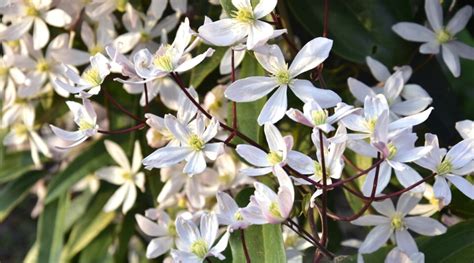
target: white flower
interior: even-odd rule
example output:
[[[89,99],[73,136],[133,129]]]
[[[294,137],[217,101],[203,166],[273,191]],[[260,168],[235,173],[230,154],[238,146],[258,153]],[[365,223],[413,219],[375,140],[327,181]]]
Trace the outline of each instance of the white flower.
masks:
[[[247,184],[253,184],[254,180],[244,174],[239,172],[241,167],[244,165],[240,162],[236,161],[230,153],[225,152],[225,153],[221,155],[215,160],[212,172],[203,173],[199,176],[205,181],[214,183],[216,188],[221,191],[236,189],[240,186]]]
[[[263,108],[258,118],[259,125],[269,122],[274,123],[283,118],[287,109],[287,91],[288,86],[298,98],[304,102],[315,101],[323,108],[335,106],[341,99],[337,94],[330,90],[321,89],[314,87],[310,81],[304,80],[296,79],[297,76],[316,67],[328,57],[333,41],[326,38],[315,38],[306,44],[299,52],[289,67],[285,61],[281,50],[277,45],[265,46],[260,47],[255,53],[256,58],[266,71],[270,72],[273,75],[269,77],[250,77],[238,80],[231,84],[225,91],[225,96],[231,100],[238,102],[245,102],[254,101],[263,97],[276,88],[276,92],[272,95]]]
[[[230,18],[225,18],[220,20],[202,25],[198,30],[200,37],[213,44],[219,46],[231,46],[241,41],[247,37],[246,47],[250,50],[258,46],[265,44],[271,37],[274,31],[273,27],[269,24],[259,20],[263,18],[271,12],[276,6],[278,0],[261,0],[253,9],[250,0],[231,0],[234,8],[231,14],[227,14]]]
[[[199,229],[193,221],[184,219],[182,217],[178,217],[176,221],[176,228],[179,239],[177,243],[177,250],[172,249],[171,254],[173,258],[176,262],[197,263],[203,262],[207,257],[212,256],[216,257],[221,260],[226,258],[221,254],[227,246],[229,237],[230,236],[228,232],[225,233],[218,242],[214,246],[218,233],[218,220],[216,215],[212,213],[210,214],[206,213],[201,215],[201,217]]]
[[[95,20],[99,20],[102,16],[103,17],[110,15],[116,10],[121,11],[119,12],[124,12],[126,9],[131,7],[130,3],[127,2],[129,1],[106,0],[93,0],[85,6],[85,13],[91,18]]]
[[[69,92],[73,94],[81,94],[84,96],[89,97],[93,95],[97,95],[100,91],[101,86],[106,76],[110,74],[110,67],[108,59],[100,53],[98,53],[90,58],[90,66],[84,70],[81,77],[72,69],[64,64],[64,75],[71,81],[75,84],[74,86],[64,82],[62,80],[58,79],[55,80],[56,85]],[[84,90],[89,90],[85,93]]]
[[[18,146],[28,141],[30,147],[31,155],[33,161],[36,167],[41,167],[41,161],[39,155],[40,151],[44,156],[48,157],[52,157],[51,151],[50,151],[48,146],[35,130],[34,125],[35,117],[35,113],[34,108],[30,107],[25,107],[21,112],[21,120],[13,124],[10,131],[7,133],[3,139],[3,144],[7,146]]]
[[[245,220],[241,214],[242,208],[238,207],[237,203],[231,196],[224,192],[218,192],[216,196],[218,205],[218,211],[217,215],[220,225],[224,225],[228,226],[229,231],[232,232],[238,229],[245,229],[251,224]]]
[[[351,130],[359,132],[357,133],[347,135],[352,139],[360,139],[369,138],[373,139],[380,132],[384,133],[391,132],[398,130],[402,130],[424,122],[429,116],[433,108],[431,107],[419,113],[390,122],[388,121],[389,108],[387,100],[384,95],[380,94],[374,96],[365,96],[363,115],[357,112],[347,116],[340,120],[341,123]]]
[[[387,255],[387,256],[384,262],[387,263],[424,263],[425,261],[424,254],[421,252],[417,252],[410,254],[406,253],[397,247],[394,247]]]
[[[207,93],[204,99],[204,108],[212,115],[220,120],[225,120],[227,117],[228,106],[228,102],[224,97],[224,92],[226,88],[227,87],[223,85],[219,85],[215,87],[212,90]]]
[[[286,220],[290,215],[293,206],[294,198],[294,191],[292,181],[281,166],[273,166],[273,174],[277,177],[279,184],[278,194],[264,184],[259,182],[254,183],[255,190],[254,195],[251,196],[249,205],[241,210],[241,214],[245,220],[253,224],[278,224]]]
[[[98,24],[95,32],[87,22],[83,22],[81,26],[81,38],[86,46],[89,54],[93,55],[104,52],[107,45],[111,44],[116,35],[115,29],[114,28],[113,21],[111,17],[105,17],[98,20]]]
[[[257,167],[244,168],[240,170],[241,173],[250,176],[257,176],[267,174],[271,172],[273,167],[278,166],[283,166],[286,164],[287,156],[293,145],[293,138],[290,136],[283,137],[277,128],[273,124],[265,123],[264,128],[265,136],[270,149],[268,154],[255,146],[244,144],[237,145],[236,151],[244,160]]]
[[[326,133],[330,132],[334,130],[333,124],[348,115],[358,110],[353,107],[348,105],[344,103],[338,103],[334,110],[334,114],[330,116],[328,110],[323,109],[316,101],[309,101],[304,104],[303,108],[303,112],[292,108],[286,112],[287,116],[296,122],[300,123],[307,126],[322,130]]]
[[[132,54],[136,53],[139,49],[147,48],[153,52],[157,50],[159,46],[153,41],[153,39],[163,34],[170,32],[178,23],[179,15],[172,13],[159,22],[167,6],[167,0],[153,0],[148,8],[146,14],[139,12],[130,6],[122,17],[123,24],[126,28],[127,32],[117,37],[114,41],[116,48],[122,53],[126,53],[133,49]],[[173,9],[175,7],[171,5]]]
[[[138,214],[134,215],[140,229],[147,235],[153,238],[147,246],[146,255],[148,259],[156,258],[171,250],[174,245],[176,237],[176,229],[175,222],[169,216],[165,211],[156,209],[149,209],[145,212],[145,216]]]
[[[474,139],[474,122],[471,120],[465,120],[457,122],[456,121],[455,127],[463,139],[469,139],[467,138]]]
[[[68,107],[71,111],[73,115],[73,121],[78,125],[78,130],[73,132],[64,130],[55,126],[51,125],[50,126],[55,135],[64,140],[73,142],[72,144],[64,147],[65,148],[71,148],[76,146],[83,142],[88,138],[96,134],[98,130],[97,120],[97,116],[91,102],[86,98],[82,98],[83,103],[82,105],[76,102],[72,101],[67,101],[66,103]]]
[[[159,78],[163,77],[173,72],[181,73],[189,70],[195,67],[205,59],[213,54],[214,50],[210,48],[205,52],[193,58],[189,58],[189,52],[194,46],[194,44],[190,44],[192,36],[192,31],[189,25],[189,20],[186,18],[184,22],[178,28],[174,42],[170,46],[169,44],[163,45],[152,55],[149,50],[143,49],[137,52],[133,57],[134,66],[137,74],[145,80],[141,81],[132,81],[129,83],[144,83]],[[127,83],[125,80],[121,82]]]
[[[14,22],[6,29],[0,32],[0,40],[16,40],[25,34],[33,27],[33,46],[36,51],[44,47],[48,43],[50,34],[46,23],[56,27],[63,27],[71,23],[72,19],[63,9],[50,9],[54,2],[51,0],[42,1],[40,0],[33,0],[29,1],[24,1],[16,3],[11,7],[4,10],[4,15]]]
[[[390,116],[392,120],[398,119],[399,116],[406,116],[416,114],[425,109],[432,101],[432,99],[425,90],[418,85],[414,84],[405,85],[406,79],[410,76],[412,71],[410,67],[405,66],[395,71],[395,73],[384,79],[389,72],[381,63],[369,57],[367,57],[368,64],[377,79],[382,79],[382,87],[377,86],[372,88],[369,87],[365,84],[355,79],[351,78],[348,79],[348,85],[351,92],[359,102],[364,102],[366,96],[374,96],[377,94],[383,94],[386,98],[390,108]]]
[[[425,204],[419,204],[414,207],[409,213],[411,215],[418,215],[425,216],[429,217],[438,212],[447,204],[444,204],[443,199],[439,199],[435,197],[433,189],[434,188],[430,185],[426,184],[425,186],[425,190],[423,193],[423,197],[429,202]]]
[[[312,244],[302,238],[287,226],[284,226],[282,229],[283,238],[287,260],[288,263],[302,263],[303,261],[304,251],[308,248],[312,246]]]
[[[379,202],[373,202],[372,206],[376,211],[383,215],[366,215],[350,222],[354,225],[367,226],[375,225],[359,248],[359,253],[364,254],[371,253],[377,250],[385,244],[390,237],[400,250],[409,255],[419,252],[415,241],[408,231],[408,229],[425,236],[433,236],[442,234],[446,232],[446,227],[437,221],[431,218],[418,216],[410,217],[405,217],[415,206],[420,200],[422,196],[409,193],[403,193],[397,203],[397,208],[395,209],[391,200],[386,200]]]
[[[223,143],[209,143],[210,140],[214,138],[218,131],[219,123],[215,118],[210,123],[206,129],[203,118],[200,114],[195,120],[195,127],[192,129],[188,128],[173,116],[169,114],[165,116],[165,124],[168,129],[173,135],[180,142],[181,146],[168,146],[157,150],[144,159],[143,163],[147,169],[168,167],[176,164],[184,160],[187,162],[183,170],[184,173],[191,174],[197,174],[203,172],[207,166],[205,156],[214,161],[223,151]]]
[[[123,149],[116,143],[105,139],[104,143],[107,151],[119,166],[111,166],[99,169],[96,173],[98,177],[111,183],[120,186],[110,198],[104,206],[104,211],[109,212],[114,210],[122,204],[122,212],[125,214],[132,208],[136,200],[137,194],[136,185],[143,193],[145,180],[144,173],[139,172],[141,165],[142,155],[139,142],[135,141],[132,161],[131,165]]]
[[[425,134],[425,146],[432,146],[432,150],[424,157],[414,162],[419,165],[436,173],[435,182],[433,186],[434,194],[436,198],[442,200],[443,204],[448,205],[451,201],[451,193],[450,186],[446,180],[453,184],[464,194],[469,198],[474,199],[474,185],[464,178],[463,175],[466,175],[474,171],[474,162],[472,161],[474,157],[474,141],[471,139],[466,139],[456,144],[446,153],[446,149],[439,147],[438,139],[436,135],[430,134]]]
[[[438,54],[441,48],[443,59],[449,69],[455,77],[459,77],[461,72],[459,57],[474,60],[474,48],[456,40],[455,35],[465,28],[472,14],[472,7],[468,5],[460,9],[453,17],[445,27],[443,24],[443,13],[441,4],[439,0],[425,0],[425,10],[428,21],[432,29],[430,29],[414,23],[406,22],[401,22],[394,25],[392,29],[404,39],[411,41],[425,43],[420,46],[420,53],[427,54]]]

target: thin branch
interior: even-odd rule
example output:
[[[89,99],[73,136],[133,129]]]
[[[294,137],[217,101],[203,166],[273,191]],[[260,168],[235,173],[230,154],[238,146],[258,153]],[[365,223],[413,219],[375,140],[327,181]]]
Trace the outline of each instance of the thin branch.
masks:
[[[246,260],[247,263],[251,263],[251,261],[247,246],[246,244],[244,230],[242,229],[240,229],[241,239],[244,252]]]
[[[139,130],[145,127],[146,125],[146,124],[142,122],[132,127],[119,130],[109,130],[111,131],[103,130],[98,130],[99,133],[106,134],[110,134],[108,135],[115,134],[125,134],[134,131]]]

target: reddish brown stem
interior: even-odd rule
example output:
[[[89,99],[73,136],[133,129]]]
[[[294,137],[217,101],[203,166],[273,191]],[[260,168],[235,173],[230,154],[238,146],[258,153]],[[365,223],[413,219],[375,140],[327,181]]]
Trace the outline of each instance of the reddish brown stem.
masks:
[[[132,127],[119,130],[113,130],[109,131],[105,130],[98,130],[99,133],[106,134],[110,134],[108,135],[115,134],[123,134],[138,130],[139,130],[145,127],[146,125],[146,124],[142,122],[143,123],[139,123],[139,124]]]
[[[246,260],[247,263],[251,263],[251,261],[247,246],[246,244],[244,231],[242,228],[240,231],[242,244]]]

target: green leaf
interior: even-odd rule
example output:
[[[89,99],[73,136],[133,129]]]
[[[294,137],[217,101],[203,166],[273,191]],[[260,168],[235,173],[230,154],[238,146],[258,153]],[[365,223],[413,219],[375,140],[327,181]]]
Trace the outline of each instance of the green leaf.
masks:
[[[261,131],[262,127],[258,125],[257,120],[258,116],[266,101],[266,96],[256,101],[244,103],[237,103],[237,126],[238,130],[252,139],[260,143],[263,139],[263,136],[261,136]],[[244,78],[250,76],[261,76],[265,75],[265,71],[259,64],[255,58],[248,53],[247,53],[242,63],[240,74],[240,78]],[[230,102],[228,108],[228,114],[227,119],[228,125],[232,126],[232,102]],[[232,142],[237,144],[244,142],[239,138],[235,138]]]
[[[7,217],[14,207],[20,203],[28,194],[30,190],[39,179],[44,175],[45,171],[34,171],[25,174],[16,180],[9,183],[0,191],[0,223]]]
[[[286,257],[281,230],[281,226],[279,225],[265,224],[267,225],[257,225],[251,226],[244,230],[246,244],[249,254],[251,260],[256,262],[269,263],[286,262]],[[234,231],[231,236],[230,240],[230,244],[232,251],[233,262],[244,262],[246,261],[241,239],[240,231]]]
[[[18,152],[5,155],[1,165],[2,169],[0,171],[0,184],[5,182],[10,181],[19,177],[30,170],[34,169],[34,164],[31,158],[31,155],[29,151],[22,152]]]
[[[112,256],[108,253],[109,247],[113,241],[113,227],[109,226],[86,247],[81,253],[79,259],[79,263],[102,262],[106,263],[110,262],[114,262]]]
[[[361,169],[365,169],[369,168],[372,164],[372,158],[364,156],[359,155],[352,152],[347,151],[347,156],[357,167]],[[358,212],[364,205],[362,200],[345,189],[343,189],[344,194],[348,203],[353,211],[353,212]],[[349,186],[356,190],[361,189],[363,183],[367,175],[365,175],[358,178]],[[348,178],[360,172],[349,165],[345,165],[345,170],[347,173]]]
[[[69,199],[66,193],[59,198],[45,206],[44,210],[39,218],[37,235],[38,243],[38,262],[60,262],[61,251],[63,246],[63,241],[65,232],[64,231],[66,213],[69,203]]]
[[[66,231],[70,229],[76,221],[82,217],[86,211],[88,207],[89,203],[93,197],[93,193],[91,191],[87,190],[86,190],[72,200],[68,210],[68,215],[65,222],[65,226],[64,228]]]
[[[73,227],[67,243],[63,251],[63,259],[70,259],[73,257],[88,245],[112,222],[115,217],[116,213],[112,212],[106,213],[102,211],[104,205],[113,193],[113,188],[101,187],[94,199],[91,202],[89,207],[84,215],[77,222]]]
[[[236,9],[235,8],[233,5],[231,0],[220,0],[220,3],[222,7],[229,16],[232,14],[232,10]]]
[[[413,46],[396,35],[391,28],[394,24],[400,21],[407,21],[411,20],[411,10],[409,1],[385,0],[387,1],[367,0],[355,0],[351,1],[339,0],[334,0],[330,2],[330,11],[328,23],[329,38],[334,39],[334,44],[333,51],[340,56],[351,61],[361,63],[365,63],[365,57],[370,55],[389,65],[393,65],[407,63],[410,54]],[[287,5],[291,11],[294,17],[306,30],[313,37],[318,37],[322,35],[323,25],[323,12],[324,8],[323,1],[303,0],[299,0]]]
[[[113,162],[106,150],[104,145],[103,140],[99,140],[82,153],[75,159],[61,172],[55,176],[48,187],[48,193],[44,202],[47,204],[57,198],[71,187],[82,178],[94,172],[100,168],[104,167],[108,164]],[[125,151],[128,149],[121,144]],[[122,141],[122,136],[119,141]]]
[[[199,66],[194,68],[191,72],[191,77],[190,82],[191,86],[197,89],[201,83],[205,80],[205,78],[213,72],[219,65],[221,60],[227,48],[223,47],[214,47],[215,51],[213,55],[202,62]],[[206,45],[202,44],[197,48],[197,53],[200,54],[206,51],[210,47]]]

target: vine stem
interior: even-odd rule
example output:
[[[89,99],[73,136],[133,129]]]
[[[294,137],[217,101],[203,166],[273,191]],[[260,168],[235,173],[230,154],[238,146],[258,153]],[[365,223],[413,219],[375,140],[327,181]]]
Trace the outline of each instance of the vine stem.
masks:
[[[328,238],[327,205],[327,173],[325,161],[325,156],[324,154],[325,150],[324,148],[323,133],[321,129],[318,129],[319,137],[321,161],[323,187],[322,192],[322,202],[323,204],[321,210],[321,217],[322,221],[321,222],[322,228],[321,243],[323,247],[327,245]],[[319,262],[321,258],[321,254],[318,250],[314,258],[314,262]]]
[[[106,134],[125,134],[134,131],[139,130],[145,127],[146,125],[146,123],[142,122],[132,127],[119,130],[109,130],[111,131],[103,130],[98,130],[99,133]]]
[[[231,133],[225,141],[225,142],[229,142],[234,138],[236,134],[235,131],[236,131],[238,127],[237,110],[237,104],[234,100],[232,103],[232,127],[234,131],[232,132]],[[233,49],[231,47],[231,83],[235,82],[236,79],[235,74],[235,53]]]
[[[240,229],[241,239],[244,252],[246,260],[247,263],[251,263],[250,255],[249,254],[245,239],[244,229]]]
[[[126,109],[118,102],[111,96],[105,88],[101,88],[104,92],[104,94],[109,101],[117,108],[124,113],[135,120],[143,123],[145,121],[140,118]]]

